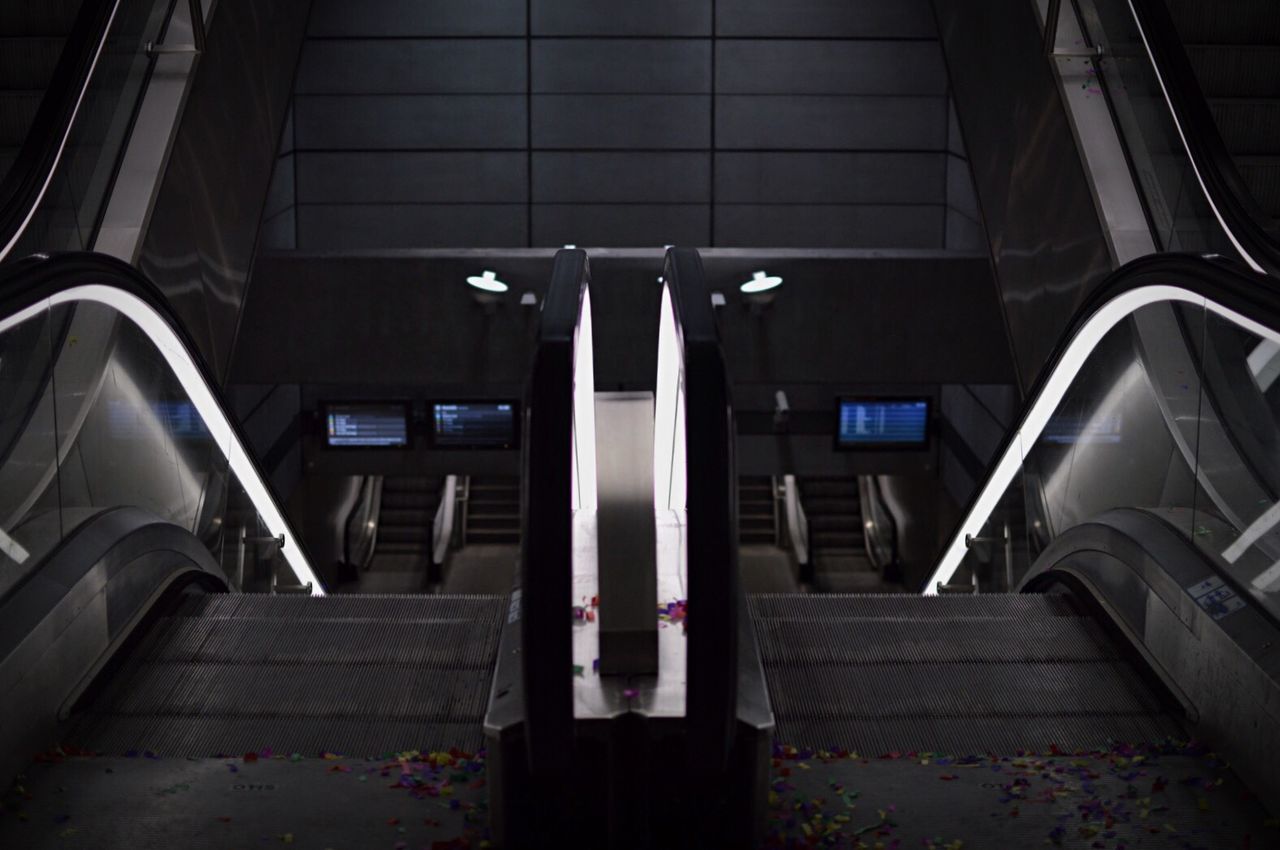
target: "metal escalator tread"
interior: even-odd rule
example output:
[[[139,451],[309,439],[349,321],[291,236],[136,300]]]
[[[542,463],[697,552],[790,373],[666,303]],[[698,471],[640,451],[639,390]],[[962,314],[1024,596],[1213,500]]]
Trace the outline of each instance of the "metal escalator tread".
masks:
[[[795,595],[751,596],[750,605],[776,719],[776,738],[780,743],[817,748],[843,748],[874,756],[888,752],[932,751],[959,754],[1006,753],[1057,746],[1065,750],[1100,749],[1112,742],[1162,741],[1183,736],[1181,725],[1094,620],[1075,611],[1064,597],[1024,594],[932,598],[888,595]]]
[[[482,724],[505,602],[500,596],[348,596],[310,597],[220,594],[192,598],[155,624],[89,706],[75,717],[63,740],[105,754],[151,751],[160,756],[201,757],[271,750],[313,756],[325,751],[361,757],[413,749],[480,748]]]

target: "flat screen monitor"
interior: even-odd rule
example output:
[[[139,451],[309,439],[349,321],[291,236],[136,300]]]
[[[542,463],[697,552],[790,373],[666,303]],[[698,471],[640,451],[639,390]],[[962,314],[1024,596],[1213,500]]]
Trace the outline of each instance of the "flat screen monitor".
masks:
[[[325,405],[326,446],[334,448],[407,448],[409,444],[409,406],[402,402],[349,402],[345,403],[329,403]]]
[[[518,431],[517,404],[509,401],[493,402],[466,401],[462,402],[437,402],[432,405],[432,424],[433,446],[444,449],[512,449],[518,446]]]
[[[837,448],[845,449],[876,448],[923,449],[928,445],[930,400],[919,398],[844,398],[839,400],[836,439]]]

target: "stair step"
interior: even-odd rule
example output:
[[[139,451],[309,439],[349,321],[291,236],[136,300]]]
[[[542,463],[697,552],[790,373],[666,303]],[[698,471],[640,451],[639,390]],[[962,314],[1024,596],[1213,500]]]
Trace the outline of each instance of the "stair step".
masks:
[[[57,65],[65,42],[65,38],[55,37],[0,37],[0,89],[8,90],[25,89],[43,91],[47,89]]]
[[[473,544],[512,543],[518,544],[520,540],[519,532],[501,529],[493,529],[479,528],[477,529],[468,529],[467,535],[468,543]]]
[[[432,529],[426,528],[400,526],[379,527],[378,534],[378,543],[430,541],[432,534]]]
[[[1209,98],[1208,102],[1223,139],[1232,155],[1263,155],[1280,154],[1280,99],[1246,98]]]
[[[81,5],[80,0],[38,0],[40,2],[0,3],[0,34],[7,36],[55,36],[64,37],[71,31]]]
[[[380,525],[386,526],[395,525],[410,525],[429,526],[433,522],[435,511],[417,507],[388,507],[384,505],[380,513]]]
[[[802,501],[805,510],[808,515],[823,514],[841,514],[861,517],[861,509],[860,500],[856,498],[840,497],[811,497],[805,496]]]
[[[21,148],[33,121],[43,95],[43,91],[27,90],[0,90],[0,147],[13,148]]]
[[[798,485],[801,496],[806,505],[813,499],[830,498],[858,499],[858,483],[856,478],[849,479],[802,479]]]
[[[860,516],[841,514],[811,514],[808,517],[811,534],[823,531],[855,531],[860,533],[862,528],[862,521]]]
[[[1242,97],[1273,98],[1280,97],[1280,46],[1266,45],[1187,45],[1186,49],[1202,92],[1207,97]]]
[[[1242,45],[1265,44],[1280,45],[1280,15],[1276,14],[1273,0],[1238,0],[1210,2],[1203,0],[1168,0],[1168,7],[1175,21],[1177,29],[1185,43],[1196,44],[1202,43]]]
[[[430,542],[384,542],[380,538],[375,556],[380,555],[422,555],[430,552],[431,548]]]
[[[1258,205],[1272,218],[1280,218],[1280,156],[1243,156],[1235,158],[1236,166]]]

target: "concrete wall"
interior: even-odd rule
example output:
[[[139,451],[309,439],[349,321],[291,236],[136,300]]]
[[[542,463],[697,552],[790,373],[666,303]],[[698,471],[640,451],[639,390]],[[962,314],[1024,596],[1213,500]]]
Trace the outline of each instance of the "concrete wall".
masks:
[[[985,257],[942,252],[864,252],[837,257],[779,253],[768,258],[768,268],[787,280],[770,304],[755,307],[736,290],[760,258],[718,249],[703,256],[710,286],[725,293],[727,304],[717,314],[738,415],[742,474],[898,474],[935,476],[949,457],[942,428],[930,448],[920,452],[836,452],[833,443],[834,404],[839,395],[877,393],[935,398],[935,410],[947,415],[952,385],[1010,385],[1014,380],[995,287]],[[309,256],[291,252],[263,255],[256,265],[231,381],[261,389],[246,389],[245,399],[260,399],[267,385],[297,385],[303,434],[318,434],[318,403],[349,398],[411,399],[422,409],[431,398],[521,398],[536,338],[537,310],[517,304],[526,290],[541,299],[550,273],[552,251],[406,252],[388,255]],[[655,379],[662,251],[595,251],[591,259],[597,390],[653,390]],[[372,452],[324,452],[312,435],[303,441],[306,470],[348,475],[366,473],[516,472],[516,460],[508,453]],[[498,305],[480,305],[463,281],[481,265],[495,269],[513,289]],[[980,418],[959,417],[960,442],[984,451],[1004,433],[985,433],[997,425]],[[790,432],[778,436],[772,426],[774,392],[787,392],[792,408]],[[284,327],[305,329],[305,333],[279,333]]]
[[[315,0],[294,94],[294,122],[280,154],[272,210],[264,228],[271,247],[309,249],[498,246],[649,246],[665,244],[808,247],[972,248],[981,246],[964,149],[950,119],[947,73],[927,0],[420,0]]]

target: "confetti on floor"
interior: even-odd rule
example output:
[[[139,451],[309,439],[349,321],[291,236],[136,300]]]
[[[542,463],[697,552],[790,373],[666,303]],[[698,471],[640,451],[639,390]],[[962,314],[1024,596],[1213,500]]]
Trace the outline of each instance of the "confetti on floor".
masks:
[[[1181,850],[1280,847],[1280,829],[1215,754],[1195,745],[1171,744],[1163,746],[1115,746],[1107,752],[1067,753],[1057,750],[1008,756],[894,752],[873,756],[839,750],[819,751],[779,745],[774,748],[769,796],[769,827],[764,846],[774,848],[830,847],[857,850],[902,850],[921,847],[942,850],[1018,847],[1083,848],[1090,850],[1136,850],[1140,848],[1177,848]]]
[[[55,751],[40,758],[0,801],[0,847],[39,850],[50,847],[145,850],[154,847],[208,846],[209,829],[217,829],[217,847],[288,846],[302,850],[339,850],[352,847],[456,850],[489,847],[485,754],[453,749],[447,751],[390,753],[375,759],[349,758],[330,752],[315,758],[259,751],[229,758],[94,757],[82,752]]]

